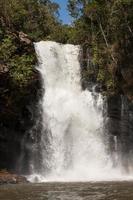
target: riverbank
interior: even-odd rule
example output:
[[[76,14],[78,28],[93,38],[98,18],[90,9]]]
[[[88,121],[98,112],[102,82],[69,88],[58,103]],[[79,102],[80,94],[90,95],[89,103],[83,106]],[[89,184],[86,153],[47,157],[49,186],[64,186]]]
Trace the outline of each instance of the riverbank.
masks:
[[[24,183],[28,183],[28,181],[25,177],[11,173],[5,170],[1,170],[3,171],[0,171],[0,185],[7,184],[17,184]]]

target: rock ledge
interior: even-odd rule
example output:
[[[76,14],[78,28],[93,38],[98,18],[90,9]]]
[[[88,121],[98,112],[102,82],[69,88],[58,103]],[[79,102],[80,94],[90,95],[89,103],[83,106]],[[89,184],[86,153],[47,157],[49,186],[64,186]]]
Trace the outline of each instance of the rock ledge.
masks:
[[[5,184],[15,184],[28,183],[27,179],[24,177],[19,175],[13,174],[4,170],[3,170],[1,171],[0,172],[0,185]]]

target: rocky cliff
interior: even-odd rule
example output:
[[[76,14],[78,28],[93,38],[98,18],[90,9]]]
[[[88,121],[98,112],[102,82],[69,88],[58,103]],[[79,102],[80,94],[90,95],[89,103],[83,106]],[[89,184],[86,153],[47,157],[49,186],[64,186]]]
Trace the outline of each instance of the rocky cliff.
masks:
[[[24,137],[29,134],[29,130],[32,128],[35,123],[38,114],[37,109],[38,111],[38,102],[40,98],[41,94],[41,88],[40,83],[41,81],[38,73],[35,68],[36,60],[34,55],[34,60],[30,60],[30,65],[31,67],[29,77],[27,75],[22,77],[25,82],[22,82],[18,76],[17,71],[13,71],[13,64],[11,68],[11,64],[10,60],[14,59],[14,67],[16,63],[21,66],[22,72],[22,76],[24,73],[22,69],[28,67],[28,62],[22,62],[17,60],[18,57],[22,58],[23,54],[27,60],[32,54],[35,55],[33,43],[27,36],[27,35],[21,32],[16,32],[14,33],[8,33],[8,38],[11,37],[15,47],[15,52],[11,52],[10,58],[1,60],[0,67],[0,169],[14,170],[19,171],[18,167],[16,167],[18,163],[21,156],[22,146],[22,142]]]

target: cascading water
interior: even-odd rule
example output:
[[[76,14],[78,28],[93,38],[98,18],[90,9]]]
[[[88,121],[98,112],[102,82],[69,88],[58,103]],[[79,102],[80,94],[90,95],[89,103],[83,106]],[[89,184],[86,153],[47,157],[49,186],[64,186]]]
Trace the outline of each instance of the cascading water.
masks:
[[[41,74],[43,87],[45,91],[43,97],[41,105],[42,107],[43,113],[42,119],[43,133],[41,137],[41,152],[42,158],[38,176],[33,169],[33,174],[30,178],[33,182],[35,177],[41,178],[38,181],[78,181],[101,180],[106,180],[113,176],[119,172],[114,173],[112,168],[113,164],[106,151],[106,146],[104,143],[105,136],[103,126],[103,118],[102,114],[103,102],[101,95],[95,94],[96,99],[89,90],[82,91],[80,80],[80,64],[78,58],[80,50],[80,46],[68,45],[62,45],[55,42],[46,41],[44,42],[35,43],[35,47],[40,64],[38,68]]]

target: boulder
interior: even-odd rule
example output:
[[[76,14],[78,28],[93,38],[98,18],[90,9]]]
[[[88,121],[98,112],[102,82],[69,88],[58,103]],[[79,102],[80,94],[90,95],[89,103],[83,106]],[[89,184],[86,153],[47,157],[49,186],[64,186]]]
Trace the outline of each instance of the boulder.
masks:
[[[7,73],[9,70],[8,66],[2,63],[0,63],[0,74]]]
[[[27,44],[31,44],[32,42],[28,37],[28,35],[22,32],[19,32],[19,36],[20,40],[21,41]]]

